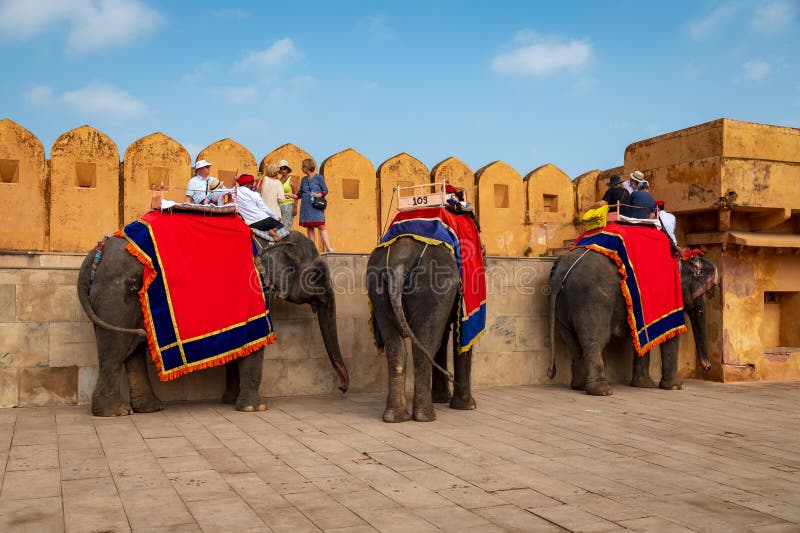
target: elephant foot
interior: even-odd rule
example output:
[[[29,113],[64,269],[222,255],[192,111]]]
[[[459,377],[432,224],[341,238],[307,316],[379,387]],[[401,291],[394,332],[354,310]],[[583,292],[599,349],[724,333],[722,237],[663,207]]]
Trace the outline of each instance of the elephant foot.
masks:
[[[453,397],[448,406],[453,409],[464,410],[476,410],[476,403],[473,397],[470,395],[466,398],[457,396],[453,396]]]
[[[683,385],[681,381],[667,382],[663,380],[659,383],[659,388],[666,390],[683,390]]]
[[[431,405],[425,408],[417,409],[415,408],[413,411],[413,420],[421,422],[430,422],[436,420],[436,415],[435,408]]]
[[[383,421],[389,423],[394,423],[407,421],[411,418],[408,412],[405,408],[387,408],[383,414]]]
[[[587,394],[591,395],[600,396],[607,396],[612,395],[612,389],[610,384],[605,380],[588,383],[588,381],[586,385],[586,390]]]
[[[235,410],[246,412],[265,411],[268,409],[266,401],[262,397],[254,401],[242,400],[237,401],[235,405]]]
[[[571,389],[576,390],[585,390],[585,381],[581,380],[572,380],[570,384]]]
[[[449,390],[444,390],[442,391],[432,391],[432,403],[450,403],[452,396]]]
[[[93,402],[92,407],[92,415],[102,417],[127,416],[133,413],[130,406],[126,403],[121,401],[119,403],[113,404],[107,404],[99,405]]]
[[[630,384],[632,387],[647,388],[655,388],[656,386],[655,382],[653,381],[651,377],[647,376],[634,376]]]
[[[159,411],[164,409],[164,405],[161,400],[154,396],[141,400],[132,400],[132,408],[134,412],[141,413],[146,413]]]

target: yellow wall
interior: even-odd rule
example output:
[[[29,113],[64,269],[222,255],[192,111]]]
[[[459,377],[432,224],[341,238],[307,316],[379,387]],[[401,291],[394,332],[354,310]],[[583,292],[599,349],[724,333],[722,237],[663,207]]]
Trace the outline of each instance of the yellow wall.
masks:
[[[123,215],[124,223],[129,223],[151,209],[151,185],[158,189],[163,181],[165,188],[163,198],[179,202],[184,201],[187,184],[193,173],[191,159],[187,150],[176,141],[160,132],[156,132],[140,139],[131,144],[125,152],[123,163]]]
[[[232,187],[235,183],[235,176],[243,174],[250,174],[257,177],[258,170],[255,158],[247,148],[229,138],[225,138],[208,146],[198,154],[197,160],[204,159],[212,163],[211,175],[223,181],[227,187]]]
[[[465,189],[467,201],[475,206],[475,178],[473,172],[468,166],[458,159],[454,157],[449,157],[434,166],[431,171],[431,182],[442,182],[443,180],[457,187]]]
[[[101,132],[89,126],[82,126],[58,136],[51,149],[50,226],[50,251],[86,251],[95,245],[100,237],[114,231],[120,227],[119,207],[120,193],[120,162],[118,150],[113,141]]]
[[[575,212],[575,189],[571,180],[561,169],[551,164],[546,164],[534,170],[525,177],[530,235],[529,239],[530,255],[535,256],[549,253],[553,250],[564,246],[564,241],[572,240],[578,235],[574,224]]]
[[[577,212],[581,214],[593,203],[598,200],[597,195],[597,185],[598,177],[600,173],[600,169],[595,169],[578,176],[573,182],[575,190]]]
[[[43,145],[31,132],[8,119],[2,119],[0,123],[0,196],[2,200],[3,222],[0,226],[0,248],[14,250],[45,250],[47,228],[45,196],[46,170]]]
[[[488,255],[515,256],[523,256],[529,249],[529,233],[525,223],[525,190],[522,178],[513,168],[501,161],[497,161],[476,171],[476,180],[478,189],[477,202],[482,230],[482,240]]]
[[[395,187],[430,183],[430,175],[426,166],[415,158],[405,153],[401,153],[389,159],[379,166],[377,173],[380,201],[380,213],[378,221],[383,233],[397,212],[398,201]]]
[[[361,252],[370,251],[378,241],[377,202],[378,191],[374,166],[367,158],[350,148],[330,157],[323,162],[320,172],[324,177],[329,190],[328,199],[328,207],[325,212],[326,224],[332,247],[338,252]]]

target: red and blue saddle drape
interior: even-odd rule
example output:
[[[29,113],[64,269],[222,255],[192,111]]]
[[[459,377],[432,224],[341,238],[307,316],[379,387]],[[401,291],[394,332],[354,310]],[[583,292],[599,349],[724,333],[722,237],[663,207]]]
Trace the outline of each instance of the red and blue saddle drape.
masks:
[[[150,354],[158,369],[160,380],[167,381],[199,369],[220,365],[248,354],[275,341],[264,284],[255,264],[256,249],[251,237],[250,228],[237,216],[205,216],[201,214],[170,214],[152,211],[125,227],[117,235],[128,240],[127,250],[144,265],[143,285],[139,293]]]
[[[456,258],[461,278],[461,294],[459,298],[459,322],[456,333],[460,352],[467,352],[485,331],[486,313],[486,285],[485,270],[479,233],[473,219],[466,215],[457,215],[441,207],[432,207],[399,212],[395,217],[387,232],[382,238],[378,247],[388,246],[401,236],[408,236],[433,245],[446,245]]]
[[[611,223],[603,228],[586,232],[575,241],[573,248],[584,247],[605,255],[615,262],[621,277],[620,287],[628,308],[628,320],[636,353],[642,355],[669,338],[687,331],[683,307],[679,264],[671,255],[669,240],[665,233],[653,227],[631,226]]]

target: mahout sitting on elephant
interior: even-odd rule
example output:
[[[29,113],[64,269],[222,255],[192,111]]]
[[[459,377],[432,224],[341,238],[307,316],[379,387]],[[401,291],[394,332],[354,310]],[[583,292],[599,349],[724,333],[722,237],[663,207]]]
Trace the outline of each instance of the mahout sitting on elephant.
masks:
[[[587,248],[577,248],[558,258],[551,271],[550,280],[550,367],[547,374],[552,378],[555,374],[555,328],[570,350],[572,358],[572,372],[571,387],[595,395],[611,395],[612,389],[606,378],[602,353],[613,337],[630,341],[632,337],[628,304],[620,285],[620,272],[617,264],[607,256]],[[718,282],[717,268],[699,254],[680,262],[680,290],[684,310],[691,320],[697,351],[704,369],[710,369],[706,344],[705,296]],[[675,328],[660,340],[662,375],[659,388],[675,390],[683,387],[678,375],[679,337],[673,333],[686,331],[684,326]],[[638,356],[635,352],[631,385],[638,387],[655,387],[649,373],[649,348]],[[664,268],[676,268],[674,259],[667,259]]]
[[[144,265],[126,249],[128,242],[125,238],[114,236],[104,241],[103,245],[89,252],[80,269],[77,286],[79,301],[95,328],[99,365],[98,377],[92,397],[92,414],[99,416],[116,416],[139,412],[150,412],[163,409],[163,405],[154,392],[148,378],[146,357],[148,352],[143,312],[139,292],[143,285]],[[339,347],[335,317],[335,301],[327,265],[319,255],[313,243],[300,233],[292,232],[278,244],[268,246],[265,241],[258,239],[260,250],[254,264],[262,273],[269,291],[278,297],[295,304],[310,304],[316,313],[326,350],[334,369],[341,381],[340,390],[347,391],[349,378]],[[222,401],[235,404],[236,409],[244,411],[266,410],[266,403],[259,393],[262,373],[264,346],[226,364],[226,389]],[[123,400],[120,389],[123,364],[126,371],[130,393],[130,406]],[[198,289],[199,297],[211,298],[225,287],[221,286],[211,290]]]

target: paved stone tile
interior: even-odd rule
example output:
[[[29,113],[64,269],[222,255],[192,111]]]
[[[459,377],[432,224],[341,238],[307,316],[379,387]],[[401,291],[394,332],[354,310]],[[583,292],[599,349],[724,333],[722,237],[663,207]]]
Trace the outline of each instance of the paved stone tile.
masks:
[[[311,520],[318,528],[323,529],[337,528],[363,525],[363,520],[344,506],[322,491],[317,490],[312,492],[304,492],[284,495],[284,498]]]
[[[184,503],[173,488],[165,488],[163,489],[140,489],[124,492],[120,494],[126,515],[132,529],[136,532],[148,528],[164,528],[181,525],[196,525],[195,521]]]
[[[46,469],[42,470],[27,470],[6,472],[4,476],[2,489],[0,492],[0,500],[21,500],[61,496],[61,488],[60,473],[58,469]]]
[[[459,532],[473,528],[480,530],[487,530],[493,527],[492,523],[486,519],[466,509],[454,505],[454,506],[426,509],[419,509],[415,510],[415,514],[421,517],[443,531],[450,532]]]
[[[60,450],[59,456],[61,475],[61,480],[67,480],[91,478],[104,477],[110,477],[111,474],[105,457],[101,450],[89,448],[87,449],[64,449]]]
[[[292,506],[287,508],[270,509],[259,512],[259,516],[266,522],[271,529],[277,533],[298,533],[317,532],[321,531],[299,511]]]
[[[492,492],[492,494],[504,501],[524,509],[538,508],[543,507],[561,505],[562,502],[546,496],[531,489],[511,489]]]
[[[538,516],[571,531],[591,532],[612,531],[622,530],[623,528],[612,522],[605,520],[598,516],[583,511],[576,507],[567,504],[559,506],[551,506],[538,509],[528,510]]]
[[[407,478],[426,488],[434,491],[444,489],[450,489],[462,487],[470,487],[469,483],[460,478],[443,471],[436,468],[425,468],[427,469],[403,471],[403,475]]]
[[[387,509],[395,508],[399,505],[394,501],[369,486],[368,488],[361,490],[334,494],[331,496],[344,506],[358,514],[362,511],[368,510]]]
[[[113,481],[111,477],[62,481],[65,530],[69,532],[100,531],[130,531],[129,524]]]
[[[219,473],[212,470],[201,470],[203,471],[181,472],[168,474],[168,477],[184,502],[225,498],[236,496],[233,490]]]
[[[58,448],[57,444],[42,444],[36,445],[11,446],[6,465],[6,471],[11,471],[58,468]]]
[[[395,481],[385,484],[373,484],[374,488],[400,505],[409,509],[424,508],[443,507],[452,505],[451,501],[443,497],[435,492],[409,481]]]
[[[256,532],[256,531],[269,532],[270,528],[263,521],[243,500],[234,494],[233,496],[208,500],[187,502],[188,507],[194,518],[204,533],[239,531]]]
[[[512,505],[503,505],[501,506],[480,508],[474,510],[474,513],[485,518],[493,524],[509,532],[563,532],[563,529],[529,512]]]
[[[688,529],[675,523],[659,517],[648,516],[640,518],[619,521],[618,524],[629,530],[646,532],[655,531],[666,533],[688,533],[696,530]]]
[[[157,458],[157,462],[166,473],[189,472],[203,470],[213,470],[214,468],[205,457],[199,454],[192,455]]]
[[[439,532],[438,528],[429,522],[421,518],[408,510],[398,509],[381,509],[375,510],[363,511],[361,514],[365,520],[382,533],[403,533],[411,531],[416,533],[429,532]]]
[[[253,470],[239,458],[224,447],[216,448],[205,448],[198,450],[208,463],[210,468],[221,473],[240,473],[253,472]]]
[[[0,531],[20,533],[25,532],[35,533],[51,531],[63,531],[64,523],[62,507],[62,500],[59,496],[50,498],[44,498],[17,500],[0,499]]]
[[[402,472],[412,470],[429,469],[430,465],[411,456],[401,451],[389,451],[385,452],[373,452],[369,454],[370,456],[386,466],[398,472]]]
[[[436,492],[460,506],[467,509],[473,509],[483,507],[489,507],[502,505],[506,502],[496,496],[477,487],[471,486],[439,490]]]
[[[240,497],[246,501],[257,513],[261,514],[261,511],[289,507],[290,503],[283,498],[277,491],[264,481],[255,473],[222,473],[223,477],[226,481]]]

